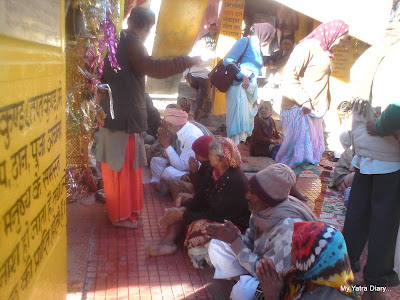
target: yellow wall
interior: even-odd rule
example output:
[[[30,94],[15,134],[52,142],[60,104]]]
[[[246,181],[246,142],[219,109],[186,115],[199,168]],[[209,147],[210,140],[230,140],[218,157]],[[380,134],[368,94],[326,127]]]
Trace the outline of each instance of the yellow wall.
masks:
[[[51,3],[23,0],[12,2],[1,2],[0,9],[0,70],[0,198],[0,299],[66,299],[66,219],[64,178],[65,170],[65,67],[64,40],[64,0],[56,0]],[[14,16],[9,20],[6,16]]]

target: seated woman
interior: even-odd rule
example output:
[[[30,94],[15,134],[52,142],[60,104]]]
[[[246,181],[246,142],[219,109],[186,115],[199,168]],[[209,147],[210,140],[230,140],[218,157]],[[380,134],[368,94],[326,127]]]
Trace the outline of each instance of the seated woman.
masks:
[[[206,183],[211,175],[213,167],[211,167],[208,155],[209,155],[209,145],[214,138],[208,135],[203,135],[195,140],[195,141],[192,145],[192,149],[195,154],[195,158],[191,157],[189,159],[189,172],[180,179],[173,179],[168,182],[169,187],[172,195],[172,199],[176,202],[179,197],[180,204],[188,199],[193,198],[194,194],[200,190],[202,186]],[[199,163],[201,164],[199,168]]]
[[[259,116],[255,117],[254,122],[254,128],[250,140],[250,156],[260,156],[271,157],[274,159],[279,148],[280,141],[281,137],[280,133],[277,131],[275,122],[271,116],[273,111],[271,102],[267,101],[263,101],[259,109]]]
[[[167,209],[166,214],[161,218],[159,223],[161,227],[167,227],[167,233],[164,239],[160,243],[152,245],[147,249],[150,256],[157,256],[171,254],[175,253],[178,247],[176,241],[183,232],[185,226],[190,225],[185,243],[188,248],[200,247],[205,245],[210,241],[200,234],[204,224],[215,222],[223,223],[225,220],[229,220],[244,232],[248,226],[249,216],[248,203],[245,197],[247,190],[247,178],[240,168],[241,164],[241,157],[239,152],[233,141],[227,138],[218,138],[211,142],[209,148],[209,156],[210,164],[213,168],[212,174],[199,192],[194,195],[194,197],[184,202],[181,207],[174,207]],[[203,253],[207,253],[205,247]],[[192,260],[197,261],[196,256]],[[195,236],[196,238],[190,239]]]
[[[285,300],[293,299],[304,300],[338,300],[359,299],[357,294],[353,289],[351,285],[354,280],[354,276],[351,269],[346,246],[344,239],[341,233],[333,227],[322,222],[298,222],[294,224],[294,230],[292,238],[292,263],[295,267],[287,272],[285,276],[282,271],[278,274],[273,263],[270,259],[265,259],[261,260],[257,268],[257,276],[260,282],[259,288],[254,299]]]

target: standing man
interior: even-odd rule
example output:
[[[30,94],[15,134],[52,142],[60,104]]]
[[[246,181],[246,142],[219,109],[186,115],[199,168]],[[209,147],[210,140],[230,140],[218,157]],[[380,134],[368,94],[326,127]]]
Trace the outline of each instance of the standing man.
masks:
[[[196,98],[194,108],[194,120],[197,121],[201,118],[206,104],[209,99],[211,86],[208,75],[212,69],[215,57],[216,42],[217,36],[217,26],[215,23],[211,23],[208,28],[209,32],[202,37],[194,46],[190,55],[193,56],[201,56],[202,62],[201,64],[192,67],[185,70],[184,75],[190,86],[196,90]]]
[[[145,97],[145,75],[156,78],[165,78],[182,72],[187,68],[199,63],[200,59],[195,57],[181,56],[168,59],[157,59],[149,56],[143,43],[146,39],[155,23],[155,14],[149,9],[141,7],[136,7],[131,12],[128,22],[128,29],[122,32],[116,55],[117,60],[121,70],[117,72],[113,70],[107,56],[104,65],[103,81],[111,87],[113,99],[113,110],[110,108],[108,99],[102,105],[107,115],[104,126],[99,129],[99,140],[96,152],[96,159],[102,163],[102,171],[108,216],[113,225],[134,228],[141,226],[141,222],[139,218],[139,213],[143,208],[143,198],[142,167],[146,165],[146,159],[142,132],[148,130],[147,117],[147,107]],[[114,117],[111,116],[114,110]]]
[[[397,286],[399,282],[398,274],[393,270],[396,239],[399,227],[400,215],[400,203],[399,199],[400,191],[400,131],[394,131],[393,135],[383,136],[377,136],[369,135],[366,126],[369,122],[374,120],[378,114],[390,104],[399,103],[400,91],[398,84],[400,65],[400,1],[398,0],[393,8],[390,22],[385,34],[385,38],[383,42],[368,49],[359,59],[352,68],[351,81],[353,86],[355,99],[353,106],[353,132],[355,156],[352,163],[355,168],[355,175],[350,195],[343,233],[348,249],[349,256],[353,272],[358,272],[360,268],[360,256],[368,240],[368,254],[367,263],[363,270],[365,284],[383,287]],[[365,299],[385,299],[384,293],[367,291]]]

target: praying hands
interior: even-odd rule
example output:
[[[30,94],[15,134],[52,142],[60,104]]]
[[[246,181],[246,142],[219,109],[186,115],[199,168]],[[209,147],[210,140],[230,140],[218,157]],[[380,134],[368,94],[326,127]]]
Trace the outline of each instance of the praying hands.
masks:
[[[164,148],[168,148],[171,144],[171,137],[168,129],[164,127],[159,127],[157,131],[158,137],[161,144]]]
[[[260,260],[256,270],[257,276],[260,282],[260,286],[263,292],[264,299],[275,300],[280,300],[280,295],[283,288],[284,269],[277,274],[275,266],[272,260],[268,258],[264,258]]]

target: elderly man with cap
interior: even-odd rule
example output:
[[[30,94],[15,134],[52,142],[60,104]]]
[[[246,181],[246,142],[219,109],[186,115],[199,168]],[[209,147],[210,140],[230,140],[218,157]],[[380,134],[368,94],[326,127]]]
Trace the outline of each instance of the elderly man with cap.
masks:
[[[191,146],[197,138],[203,135],[202,131],[196,126],[188,122],[188,113],[177,108],[171,108],[167,107],[164,113],[164,121],[168,128],[160,127],[158,131],[158,136],[161,144],[165,149],[168,159],[161,157],[153,157],[150,163],[151,171],[152,175],[151,182],[159,183],[162,178],[166,182],[172,179],[181,177],[186,174],[189,169],[189,158],[195,156]],[[177,152],[171,145],[171,138],[168,129],[174,131],[177,135],[179,147],[178,146]]]
[[[249,180],[249,189],[246,195],[251,213],[249,227],[244,235],[240,235],[229,221],[219,225],[209,225],[203,230],[212,238],[209,248],[210,259],[215,268],[214,279],[233,279],[238,280],[231,293],[231,299],[253,299],[259,283],[256,273],[257,267],[261,259],[265,257],[270,259],[274,262],[277,272],[292,269],[291,258],[291,241],[295,222],[304,221],[317,221],[317,219],[307,206],[297,199],[288,195],[296,181],[296,177],[292,170],[284,164],[279,163],[270,166],[259,172]]]

